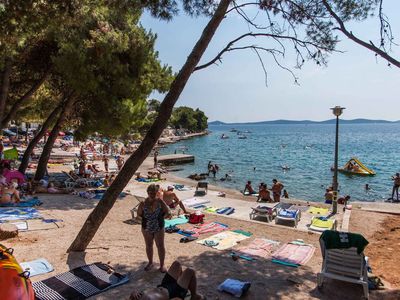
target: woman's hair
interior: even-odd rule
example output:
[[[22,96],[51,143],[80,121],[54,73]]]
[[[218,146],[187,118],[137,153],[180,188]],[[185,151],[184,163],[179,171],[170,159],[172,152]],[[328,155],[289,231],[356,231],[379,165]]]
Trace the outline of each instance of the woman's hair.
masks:
[[[159,188],[159,185],[154,184],[150,184],[147,189],[148,194],[150,192],[158,192]]]

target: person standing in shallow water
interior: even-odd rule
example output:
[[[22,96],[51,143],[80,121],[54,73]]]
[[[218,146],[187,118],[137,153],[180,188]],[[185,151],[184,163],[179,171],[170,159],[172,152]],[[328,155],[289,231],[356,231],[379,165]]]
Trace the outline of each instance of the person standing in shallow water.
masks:
[[[399,201],[399,192],[398,192],[400,185],[400,173],[396,173],[396,175],[394,176],[392,176],[392,181],[393,179],[394,183],[392,191],[392,197],[391,195],[392,200],[395,200],[394,197],[395,192],[396,194],[396,201]]]
[[[273,182],[272,189],[271,187],[273,194],[273,198],[274,202],[280,202],[281,193],[283,188],[284,188],[284,185],[278,181],[276,180],[278,179],[273,179],[272,182]]]
[[[155,242],[158,252],[160,264],[159,271],[163,273],[167,271],[164,265],[165,256],[164,231],[165,223],[164,218],[170,218],[170,212],[166,204],[159,198],[157,198],[157,194],[159,186],[152,184],[147,187],[148,196],[143,203],[142,201],[138,208],[138,216],[142,218],[142,233],[145,241],[146,249],[146,254],[148,259],[148,263],[145,268],[145,271],[149,271],[153,266],[153,243]]]

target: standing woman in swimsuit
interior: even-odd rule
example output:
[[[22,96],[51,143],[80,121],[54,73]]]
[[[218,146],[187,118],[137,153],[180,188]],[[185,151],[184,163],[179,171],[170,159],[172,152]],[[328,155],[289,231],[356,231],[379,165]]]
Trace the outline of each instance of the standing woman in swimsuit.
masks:
[[[160,262],[160,266],[159,270],[163,273],[167,272],[167,271],[164,265],[165,256],[164,233],[164,218],[170,217],[170,213],[169,209],[163,201],[157,197],[157,193],[160,187],[152,183],[147,189],[148,197],[138,206],[138,216],[142,218],[142,232],[146,246],[146,253],[149,261],[145,269],[147,271],[151,269],[153,265],[153,242],[155,241],[158,252]]]

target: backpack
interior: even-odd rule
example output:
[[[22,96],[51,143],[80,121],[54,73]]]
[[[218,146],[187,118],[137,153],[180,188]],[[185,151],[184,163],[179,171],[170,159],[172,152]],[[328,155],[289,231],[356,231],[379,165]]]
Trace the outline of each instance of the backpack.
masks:
[[[192,213],[189,216],[189,223],[194,224],[203,223],[204,219],[204,214],[200,214]]]

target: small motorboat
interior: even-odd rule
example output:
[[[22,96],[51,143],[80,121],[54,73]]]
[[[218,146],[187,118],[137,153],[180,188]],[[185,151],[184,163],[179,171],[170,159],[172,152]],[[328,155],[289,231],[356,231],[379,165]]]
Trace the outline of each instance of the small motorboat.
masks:
[[[233,128],[229,131],[232,132],[237,132],[237,129]]]
[[[357,159],[358,158],[353,157],[342,167],[344,168],[338,168],[338,172],[340,172],[344,174],[352,175],[369,176],[373,176],[377,174],[372,170],[367,167]],[[334,167],[332,167],[331,170],[334,171]]]
[[[227,139],[230,137],[224,134],[222,134],[221,137],[221,139]]]
[[[281,169],[285,171],[286,171],[290,170],[290,166],[286,165],[281,165]]]
[[[239,139],[247,139],[247,136],[243,135],[239,135],[238,138]]]

